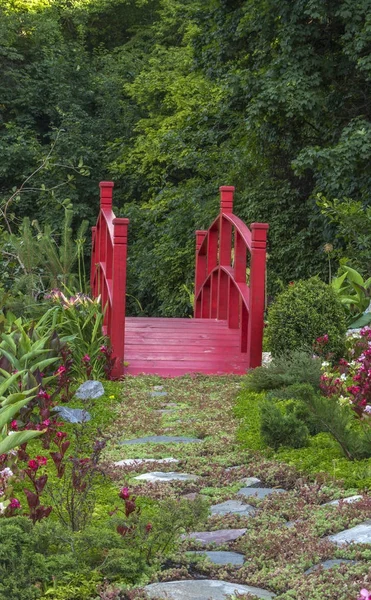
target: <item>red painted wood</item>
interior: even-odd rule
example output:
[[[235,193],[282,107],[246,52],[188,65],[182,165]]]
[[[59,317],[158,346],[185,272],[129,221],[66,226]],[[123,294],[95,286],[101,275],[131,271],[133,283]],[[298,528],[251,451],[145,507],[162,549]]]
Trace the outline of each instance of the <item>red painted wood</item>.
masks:
[[[265,288],[266,241],[268,225],[263,223],[253,223],[250,230],[233,212],[233,200],[234,190],[233,186],[221,186],[220,191],[220,213],[207,232],[199,229],[196,233],[195,297],[195,319],[125,318],[127,242],[128,219],[117,219],[112,211],[112,196],[114,184],[110,182],[100,182],[100,210],[96,226],[92,228],[91,284],[93,296],[100,296],[105,310],[103,330],[111,339],[115,362],[113,376],[118,378],[124,373],[123,362],[128,363],[125,374],[156,373],[162,376],[174,376],[197,372],[210,374],[245,373],[247,368],[261,365]],[[246,283],[247,252],[250,252],[250,282]],[[232,265],[232,243],[234,239],[234,245]]]
[[[234,187],[223,185],[220,189],[220,213],[207,232],[202,231],[202,240],[197,231],[196,238],[196,265],[206,258],[206,271],[203,263],[204,278],[202,282],[200,267],[197,272],[195,290],[195,317],[226,319],[229,327],[233,330],[239,330],[241,351],[247,354],[247,363],[249,368],[261,365],[264,310],[265,306],[266,241],[268,224],[252,224],[251,231],[233,212]],[[247,256],[250,252],[250,269],[249,286],[246,281]],[[233,264],[231,266],[231,247],[234,238]]]
[[[128,219],[116,218],[112,210],[113,188],[115,183],[103,180],[100,184],[100,209],[96,226],[92,228],[92,251],[90,280],[93,297],[100,297],[104,313],[103,332],[110,337],[113,353],[112,355],[115,361],[113,369],[112,376],[116,378],[120,377],[123,373],[125,322],[126,276],[127,240]]]

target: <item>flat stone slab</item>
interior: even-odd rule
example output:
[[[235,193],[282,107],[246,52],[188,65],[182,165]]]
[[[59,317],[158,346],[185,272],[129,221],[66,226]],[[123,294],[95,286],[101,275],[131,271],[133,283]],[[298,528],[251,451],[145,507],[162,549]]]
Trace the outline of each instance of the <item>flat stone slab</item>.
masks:
[[[175,410],[173,409],[158,409],[154,411],[154,413],[162,415],[171,414],[175,412]]]
[[[160,459],[152,458],[130,459],[125,459],[120,461],[114,462],[114,466],[131,466],[135,465],[139,466],[146,463],[150,463],[154,462],[163,464],[174,463],[178,463],[179,459],[172,458],[171,456],[167,458]]]
[[[158,443],[156,444],[165,443],[189,443],[202,442],[203,440],[197,438],[193,438],[181,436],[166,436],[161,435],[157,436],[149,436],[127,440],[122,441],[117,443],[120,445],[128,445],[148,443]]]
[[[201,542],[205,544],[221,544],[233,541],[245,534],[247,530],[246,528],[242,529],[227,529],[208,532],[208,531],[197,532],[193,532],[188,534],[183,534],[180,539],[187,540],[193,540]]]
[[[332,505],[337,506],[342,502],[347,504],[356,502],[362,499],[364,497],[361,495],[356,495],[349,497],[330,501],[320,505],[323,506]]]
[[[261,588],[233,583],[220,580],[206,580],[188,580],[168,582],[156,583],[148,585],[144,589],[151,598],[162,597],[171,600],[225,600],[228,595],[232,595],[236,593],[243,594],[249,593],[259,598],[267,600],[275,597],[275,594]]]
[[[367,544],[371,543],[371,520],[367,520],[367,521],[347,530],[345,530],[336,534],[332,535],[326,538],[338,545],[342,545],[348,543],[358,543]]]
[[[92,380],[88,380],[79,386],[79,387],[75,394],[76,397],[83,400],[96,399],[104,395],[104,389],[102,384],[100,381]]]
[[[150,393],[150,397],[163,397],[168,395],[168,393],[164,391],[153,391],[151,392]]]
[[[255,508],[247,504],[241,503],[243,502],[233,500],[229,500],[219,504],[214,505],[210,507],[211,514],[212,516],[217,515],[237,514],[245,516],[253,516],[257,510]]]
[[[135,480],[139,480],[151,482],[158,482],[181,481],[194,481],[198,479],[198,476],[185,473],[175,472],[150,472],[134,477]]]
[[[234,552],[222,551],[192,551],[188,554],[193,554],[206,556],[209,561],[217,565],[228,565],[241,566],[245,563],[245,558],[242,554]]]
[[[65,406],[55,406],[53,409],[54,412],[57,412],[60,417],[65,421],[72,423],[82,423],[87,422],[91,420],[91,416],[89,412],[83,409],[77,409],[69,408]]]
[[[333,566],[345,564],[351,564],[353,565],[359,563],[359,561],[352,560],[346,559],[330,559],[313,566],[305,571],[306,575],[316,571],[322,567],[323,569],[327,570],[333,567]]]
[[[153,390],[156,391],[161,391],[165,388],[164,387],[163,385],[155,385],[157,386],[153,386]]]
[[[275,493],[282,493],[287,491],[281,488],[259,488],[245,487],[238,490],[238,495],[246,497],[257,497],[258,499],[262,499]]]
[[[250,487],[259,488],[261,483],[261,481],[259,478],[253,477],[249,477],[242,479],[241,482],[246,487]]]

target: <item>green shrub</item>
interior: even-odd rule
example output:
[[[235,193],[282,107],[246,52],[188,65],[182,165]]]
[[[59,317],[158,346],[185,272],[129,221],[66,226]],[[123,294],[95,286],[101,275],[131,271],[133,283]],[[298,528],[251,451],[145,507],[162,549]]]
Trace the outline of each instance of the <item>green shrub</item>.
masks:
[[[272,402],[266,401],[261,408],[261,436],[266,445],[276,450],[281,446],[295,448],[300,448],[306,446],[308,442],[309,431],[304,422],[300,420],[291,412],[287,413]]]
[[[247,389],[257,392],[285,387],[299,383],[308,383],[319,389],[321,372],[321,360],[317,358],[313,358],[312,354],[301,350],[294,350],[291,354],[285,353],[280,356],[274,357],[272,361],[265,367],[260,367],[256,368],[249,373],[245,381],[245,385]]]
[[[328,341],[326,345],[326,353],[330,353],[339,358],[344,350],[344,339],[346,328],[345,311],[331,287],[322,282],[319,278],[315,277],[308,280],[299,281],[289,286],[287,290],[278,295],[275,301],[271,306],[268,313],[268,325],[267,337],[270,350],[275,357],[283,353],[290,353],[297,349],[311,349],[317,338],[328,334]]]
[[[260,425],[260,419],[261,407],[265,400],[265,395],[247,391],[245,390],[239,395],[237,403],[234,410],[236,415],[241,421],[237,436],[240,441],[249,448],[253,450],[260,450],[264,448],[264,443],[261,436]]]
[[[288,386],[290,387],[269,391],[266,395],[267,400],[270,400],[274,402],[280,402],[281,409],[284,408],[285,412],[292,414],[300,421],[304,423],[308,429],[310,435],[312,436],[316,435],[324,430],[323,426],[303,401],[295,398],[295,392],[296,386]]]

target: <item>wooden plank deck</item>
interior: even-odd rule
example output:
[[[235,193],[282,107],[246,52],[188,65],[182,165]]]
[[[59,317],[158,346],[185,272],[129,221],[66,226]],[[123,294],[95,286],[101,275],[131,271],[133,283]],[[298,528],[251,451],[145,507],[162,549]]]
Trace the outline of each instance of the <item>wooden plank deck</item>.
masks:
[[[125,363],[129,363],[124,372],[132,375],[145,374],[157,374],[164,377],[172,377],[192,373],[217,374],[246,374],[247,354],[240,352],[240,333],[238,329],[228,329],[227,321],[210,319],[200,319],[127,317],[125,331]]]

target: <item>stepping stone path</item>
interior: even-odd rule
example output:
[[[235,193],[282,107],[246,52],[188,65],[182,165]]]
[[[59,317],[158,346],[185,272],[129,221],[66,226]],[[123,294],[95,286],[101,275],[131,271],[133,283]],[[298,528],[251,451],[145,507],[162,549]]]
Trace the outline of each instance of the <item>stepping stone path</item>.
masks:
[[[245,561],[244,555],[235,552],[223,551],[192,551],[188,553],[190,554],[199,555],[207,557],[210,562],[217,565],[228,565],[230,564],[234,566],[239,567],[243,565]]]
[[[157,482],[180,481],[194,481],[198,479],[198,476],[185,473],[175,472],[152,472],[144,474],[134,477],[134,479],[139,480],[151,482]]]
[[[169,600],[226,600],[227,596],[232,596],[236,593],[241,594],[250,594],[256,597],[268,600],[275,597],[274,593],[262,588],[215,579],[200,579],[162,582],[148,585],[144,588],[150,598],[165,598]],[[236,541],[247,533],[247,528],[231,528],[212,531],[200,531],[188,533],[181,536],[182,541],[198,542],[201,546],[216,545],[216,550],[203,550],[185,551],[185,556],[188,562],[193,561],[189,556],[203,556],[214,565],[223,567],[228,565],[239,569],[252,558],[241,553],[217,549],[217,547]],[[361,524],[327,537],[328,540],[340,546],[349,543],[371,543],[371,519]],[[245,477],[238,482],[243,486],[236,494],[242,498],[256,498],[260,500],[272,495],[285,493],[286,489],[264,487],[260,479],[256,477]],[[253,517],[260,510],[240,500],[227,500],[210,506],[210,516],[238,515],[242,517]],[[141,444],[161,444],[168,443],[181,444],[198,443],[204,441],[197,438],[183,436],[153,435],[118,442],[119,446]],[[198,481],[200,477],[191,473],[154,471],[135,476],[135,481],[155,482]],[[321,569],[330,569],[336,566],[362,564],[360,560],[335,559],[323,560],[305,571],[304,575],[309,575]],[[138,466],[155,461],[164,464],[176,463],[180,460],[170,457],[158,459],[147,457],[138,459],[128,458],[114,463],[115,466]],[[169,414],[180,408],[178,403],[169,402],[161,405],[161,408],[153,411],[159,415]],[[338,500],[332,500],[321,505],[323,506],[338,505],[342,502],[349,504],[362,499],[361,494]],[[179,493],[179,497],[193,501],[203,493],[202,486],[197,486],[198,491],[185,494]],[[154,398],[168,395],[163,386],[154,386],[149,395]],[[237,465],[225,469],[225,473],[235,471],[238,479],[238,470],[245,465]],[[284,525],[289,528],[303,521],[299,519],[295,521],[288,521]],[[242,552],[244,547],[244,539],[236,544],[241,544]],[[225,576],[224,569],[220,572]]]
[[[366,544],[371,543],[371,520],[367,520],[367,521],[349,529],[345,530],[333,535],[329,536],[328,535],[328,539],[338,545],[343,545],[347,543],[355,543]]]
[[[237,514],[245,516],[253,516],[257,510],[255,508],[247,504],[242,503],[241,501],[230,500],[225,502],[211,506],[210,509],[212,516],[217,515],[221,516],[229,514]]]
[[[249,497],[255,497],[259,499],[262,499],[275,493],[282,493],[287,491],[280,488],[259,488],[245,487],[238,490],[238,495]]]
[[[102,383],[99,381],[92,380],[88,380],[79,386],[78,390],[76,391],[75,396],[79,399],[87,400],[96,399],[104,395],[104,389]]]
[[[228,529],[213,531],[192,532],[192,533],[182,535],[180,539],[187,540],[192,540],[200,542],[204,544],[222,544],[227,543],[233,541],[237,539],[246,533],[247,529],[245,528],[243,529]]]
[[[65,421],[71,423],[82,423],[87,422],[91,420],[91,414],[87,411],[83,409],[76,409],[70,408],[63,406],[54,406],[53,411],[58,413],[58,416],[62,418]]]
[[[166,458],[160,459],[155,458],[151,459],[152,458],[130,459],[126,459],[113,463],[115,467],[128,466],[132,466],[134,465],[141,466],[142,464],[155,462],[163,464],[174,463],[178,463],[180,460],[170,457]]]
[[[194,580],[178,581],[150,584],[144,588],[151,598],[164,597],[170,600],[225,600],[227,595],[231,595],[235,593],[244,594],[250,593],[259,598],[266,599],[275,598],[274,594],[260,588],[217,580],[206,580]]]
[[[191,443],[202,442],[203,440],[197,438],[193,438],[180,436],[166,436],[161,435],[157,436],[150,436],[121,441],[122,442],[118,442],[118,445],[128,445],[150,443],[155,443],[159,444],[166,443]]]
[[[352,560],[346,559],[330,559],[313,566],[310,568],[306,570],[304,574],[309,574],[316,571],[321,568],[327,570],[333,567],[334,566],[346,564],[351,564],[353,565],[358,563],[359,561]]]

